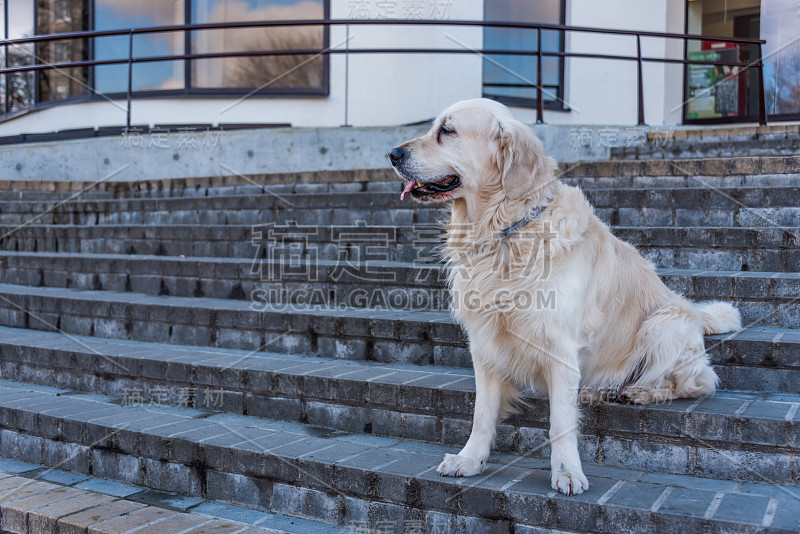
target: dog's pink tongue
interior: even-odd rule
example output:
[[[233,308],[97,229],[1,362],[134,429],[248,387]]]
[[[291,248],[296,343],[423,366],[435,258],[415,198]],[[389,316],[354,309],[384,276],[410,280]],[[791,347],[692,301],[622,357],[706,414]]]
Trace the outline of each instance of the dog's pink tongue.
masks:
[[[401,194],[401,201],[403,201],[410,192],[411,192],[415,185],[415,181],[411,180],[408,180],[402,193]]]

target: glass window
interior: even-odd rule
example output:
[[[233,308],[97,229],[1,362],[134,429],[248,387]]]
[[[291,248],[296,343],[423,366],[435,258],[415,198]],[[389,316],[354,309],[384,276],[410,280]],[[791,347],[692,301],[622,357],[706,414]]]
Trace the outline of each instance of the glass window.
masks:
[[[308,88],[321,90],[324,86],[324,61],[322,56],[299,55],[261,56],[200,60],[192,61],[192,85],[199,88],[284,89]],[[313,27],[233,29],[229,30],[208,30],[193,32],[191,42],[193,52],[198,53],[300,49],[323,49],[325,40],[323,27]],[[229,21],[320,19],[324,18],[324,3],[320,0],[193,0],[191,17],[192,23],[207,23]]]
[[[718,122],[722,120],[740,120],[746,117],[758,117],[758,99],[759,79],[757,70],[732,65],[690,64],[686,68],[686,101],[683,112],[687,121]],[[743,0],[730,4],[713,0],[692,0],[687,4],[687,33],[719,37],[759,38],[759,0]],[[749,63],[757,58],[757,46],[706,39],[707,40],[689,40],[686,45],[687,59],[693,60]]]
[[[37,31],[38,35],[88,30],[88,0],[37,0]],[[49,69],[36,72],[37,80],[38,101],[46,101],[63,99],[88,93],[88,66],[80,68],[66,68]],[[88,43],[86,39],[70,39],[68,40],[40,43],[36,45],[37,63],[61,63],[87,60],[89,56]]]
[[[537,65],[535,56],[505,55],[485,55],[483,65],[483,92],[485,96],[515,104],[524,105],[536,100]],[[493,0],[484,2],[484,19],[488,21],[507,21],[554,24],[561,24],[563,19],[563,0],[542,0],[534,2],[521,2],[517,0]],[[537,31],[529,29],[497,28],[486,27],[484,31],[484,48],[490,50],[524,50],[537,51]],[[561,102],[563,59],[556,57],[543,57],[542,64],[544,102]],[[542,35],[542,50],[547,51],[562,51],[562,32],[543,30]]]
[[[177,25],[184,24],[184,0],[95,0],[95,30]],[[184,61],[159,61],[134,64],[132,74],[132,90],[137,91],[181,89],[185,87]],[[175,32],[138,35],[133,38],[133,57],[148,57],[183,54],[185,49],[184,42],[184,32]],[[119,93],[127,91],[128,79],[128,64],[96,66],[95,73],[95,90],[100,93]],[[128,59],[129,36],[98,37],[95,41],[95,59]]]
[[[773,115],[796,117],[800,116],[800,38],[800,5],[797,0],[762,0],[761,11],[761,36],[768,42],[763,46],[766,112]]]
[[[15,111],[30,107],[34,101],[34,88],[35,84],[33,72],[22,72],[7,75],[6,83],[7,101],[7,111]],[[16,39],[34,35],[34,3],[28,0],[10,0],[7,5],[8,27],[8,39]],[[34,44],[22,44],[8,47],[6,60],[8,68],[33,64],[35,59]]]
[[[257,52],[275,50],[323,50],[327,45],[327,30],[321,26],[290,28],[267,28],[197,31],[191,35],[185,30],[134,35],[132,43],[133,58],[142,59],[184,55],[190,47],[199,53],[254,52],[246,57],[197,60],[190,64],[184,60],[139,61],[132,66],[131,87],[134,92],[196,89],[217,93],[231,90],[317,94],[327,89],[327,58],[319,54],[259,56]],[[199,23],[300,19],[324,19],[327,13],[327,0],[0,0],[0,38],[5,39],[90,30],[124,30],[135,28],[184,25],[188,20]],[[31,107],[36,103],[99,94],[119,95],[128,91],[128,59],[131,40],[128,34],[86,39],[68,39],[0,48],[0,66],[11,67],[44,64],[48,68],[34,72],[0,75],[0,114]],[[119,64],[64,68],[51,65],[91,60],[120,60]]]

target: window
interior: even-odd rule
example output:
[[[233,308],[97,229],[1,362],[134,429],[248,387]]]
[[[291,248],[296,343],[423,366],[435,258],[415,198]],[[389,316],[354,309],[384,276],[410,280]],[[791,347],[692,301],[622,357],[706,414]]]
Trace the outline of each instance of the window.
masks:
[[[761,0],[761,37],[768,42],[763,46],[766,110],[768,114],[782,118],[791,119],[800,118],[800,38],[800,3],[796,0]]]
[[[41,34],[61,33],[88,30],[88,0],[37,0],[36,33]],[[36,72],[37,101],[59,100],[88,94],[88,67],[48,69]],[[68,40],[40,43],[35,46],[37,63],[61,63],[85,60],[89,57],[87,40],[72,39]]]
[[[537,69],[536,56],[509,55],[485,55],[483,65],[483,95],[513,105],[535,105],[538,96],[536,86]],[[541,0],[526,2],[515,0],[485,0],[484,5],[484,19],[488,21],[513,21],[550,24],[564,24],[564,0]],[[484,31],[484,48],[490,50],[538,50],[537,31],[533,29],[497,28],[486,27]],[[542,57],[543,103],[549,107],[561,108],[563,100],[563,79],[564,63],[561,57]],[[563,31],[542,30],[542,51],[564,51]]]
[[[686,101],[684,107],[685,121],[707,122],[734,121],[749,117],[753,120],[758,116],[758,92],[760,80],[756,69],[746,69],[733,65],[687,64],[685,79]],[[734,3],[718,2],[714,0],[694,0],[687,3],[687,33],[723,37],[759,38],[759,12],[760,0],[744,0]],[[710,61],[750,62],[757,58],[757,46],[751,45],[709,40],[687,40],[686,47],[687,59]]]
[[[69,0],[53,0],[53,16],[55,23],[60,24],[67,23],[71,22],[72,18],[70,2]]]
[[[797,0],[742,0],[734,3],[711,0],[689,0],[686,5],[687,33],[726,37],[759,38],[767,41],[762,48],[765,104],[766,112],[770,119],[793,120],[800,118],[800,42],[796,38],[800,33],[800,5]],[[686,101],[684,112],[685,122],[721,122],[748,118],[754,121],[758,115],[760,81],[757,68],[748,68],[689,64],[686,73]],[[757,46],[727,43],[710,39],[689,41],[686,48],[688,59],[751,62],[757,59]]]
[[[30,107],[34,101],[34,90],[35,84],[33,72],[20,72],[6,75],[6,112],[12,112]],[[7,38],[14,39],[34,35],[34,3],[19,1],[6,2],[6,16]],[[33,44],[21,44],[7,47],[6,66],[11,67],[29,65],[33,64],[35,55]]]
[[[295,55],[278,56],[257,56],[217,59],[195,60],[192,65],[192,86],[199,88],[261,89],[266,91],[287,90],[322,90],[325,86],[325,65],[323,56]],[[225,30],[206,30],[193,33],[191,41],[192,51],[200,53],[302,49],[323,49],[325,45],[324,27],[320,26],[302,26],[286,28],[261,28]],[[192,5],[191,23],[207,23],[232,21],[322,19],[325,15],[325,6],[321,0],[248,0],[193,0]]]
[[[180,25],[185,23],[184,0],[94,0],[94,22],[96,30]],[[147,91],[184,89],[185,84],[184,61],[158,61],[135,64],[132,70],[132,91]],[[147,57],[184,54],[184,31],[173,32],[136,35],[133,40],[133,53],[135,57]],[[110,94],[126,92],[128,85],[128,64],[116,64],[95,67],[95,88],[97,92]],[[95,39],[95,58],[99,60],[106,59],[128,59],[129,36],[123,35]]]
[[[275,94],[326,95],[328,90],[328,58],[319,54],[259,56],[258,52],[277,50],[322,50],[328,46],[328,31],[322,26],[284,28],[245,28],[188,32],[184,30],[134,35],[132,48],[134,57],[141,58],[184,55],[190,51],[200,53],[245,52],[253,55],[231,58],[218,58],[189,61],[181,59],[136,62],[132,67],[131,86],[135,93],[154,94],[179,91],[184,94]],[[16,39],[30,36],[91,30],[113,30],[201,23],[301,19],[325,19],[329,11],[329,0],[0,0],[0,39]],[[35,103],[82,97],[92,98],[127,93],[130,35],[69,39],[0,48],[0,65],[10,67],[95,60],[121,60],[119,64],[64,68],[58,67],[31,72],[0,75],[0,115],[32,107]]]

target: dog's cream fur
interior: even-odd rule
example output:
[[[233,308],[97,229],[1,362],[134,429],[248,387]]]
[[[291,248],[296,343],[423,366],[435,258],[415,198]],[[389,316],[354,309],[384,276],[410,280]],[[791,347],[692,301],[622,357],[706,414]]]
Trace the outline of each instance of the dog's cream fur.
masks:
[[[578,455],[579,391],[590,391],[593,397],[621,397],[637,404],[714,393],[717,379],[704,348],[703,333],[719,333],[740,329],[740,313],[729,304],[717,302],[694,304],[668,289],[655,274],[654,267],[631,246],[612,236],[579,189],[564,185],[554,177],[555,163],[544,155],[542,145],[529,128],[513,118],[506,106],[487,99],[458,102],[440,114],[427,134],[402,144],[403,159],[393,162],[400,177],[425,183],[457,175],[462,184],[452,191],[421,197],[422,201],[452,201],[445,253],[448,264],[454,316],[466,328],[475,371],[476,397],[472,434],[458,455],[447,455],[437,470],[441,475],[470,476],[478,474],[485,468],[499,419],[511,411],[519,396],[517,384],[548,391],[550,403],[551,487],[567,495],[583,493],[588,487]],[[547,207],[523,229],[504,240],[499,233],[542,204]],[[554,299],[552,309],[515,305],[513,297],[524,294]]]

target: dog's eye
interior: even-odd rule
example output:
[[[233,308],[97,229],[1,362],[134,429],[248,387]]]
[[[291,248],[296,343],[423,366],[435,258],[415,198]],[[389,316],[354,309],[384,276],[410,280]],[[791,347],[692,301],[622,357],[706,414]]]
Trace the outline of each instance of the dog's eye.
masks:
[[[447,136],[448,135],[452,135],[456,133],[455,130],[442,126],[439,131],[437,141],[440,142],[443,135]]]

